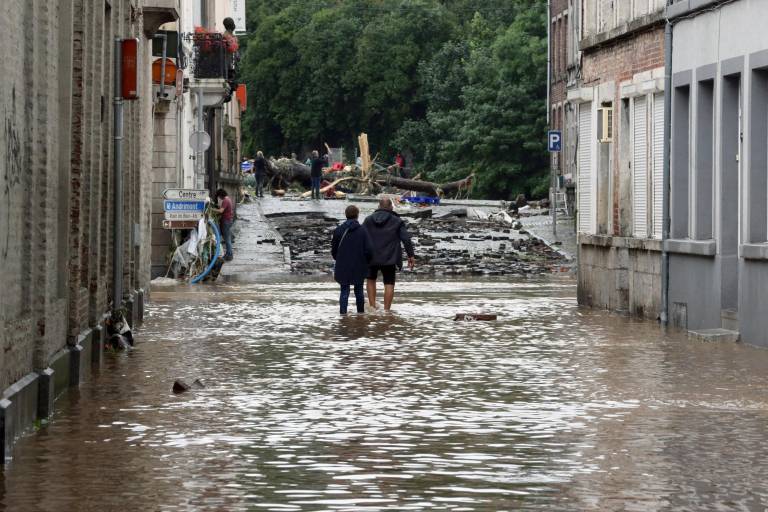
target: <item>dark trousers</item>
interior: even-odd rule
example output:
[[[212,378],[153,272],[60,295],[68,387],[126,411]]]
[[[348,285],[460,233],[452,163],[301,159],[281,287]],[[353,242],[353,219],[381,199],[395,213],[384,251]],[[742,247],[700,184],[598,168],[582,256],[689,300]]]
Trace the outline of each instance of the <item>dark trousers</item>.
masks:
[[[363,313],[365,310],[365,306],[364,287],[362,282],[354,284],[354,291],[357,309],[357,313]],[[341,284],[340,305],[340,312],[342,315],[347,314],[349,298],[350,296],[350,289],[352,285],[348,284]]]
[[[228,260],[233,258],[233,256],[231,230],[234,221],[224,221],[222,220],[220,224],[222,237],[225,244],[225,253],[224,257]]]
[[[322,177],[315,177],[311,177],[312,197],[314,199],[321,199],[321,194],[320,190]]]
[[[255,173],[256,189],[256,196],[259,197],[263,197],[263,190],[264,182],[265,178],[263,173],[257,173],[256,175]]]

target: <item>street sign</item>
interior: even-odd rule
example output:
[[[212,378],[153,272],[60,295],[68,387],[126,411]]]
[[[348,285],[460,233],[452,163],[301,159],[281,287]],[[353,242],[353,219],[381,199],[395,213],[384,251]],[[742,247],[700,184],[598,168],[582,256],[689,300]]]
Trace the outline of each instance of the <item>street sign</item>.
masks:
[[[209,195],[209,191],[204,189],[165,189],[163,193],[163,198],[167,200],[177,200],[200,201],[205,201]]]
[[[206,202],[192,198],[188,199],[184,198],[178,199],[167,199],[163,201],[164,211],[164,216],[165,220],[174,221],[197,221],[202,218],[204,213]],[[199,193],[200,191],[180,191],[183,192],[195,192]],[[175,195],[173,192],[168,195]]]
[[[561,152],[562,148],[562,132],[558,130],[549,130],[548,133],[548,148],[549,152]]]
[[[253,163],[250,161],[245,161],[241,163],[241,170],[244,172],[248,172],[252,170],[253,168]]]
[[[191,134],[190,137],[189,143],[192,149],[196,151],[201,152],[207,151],[210,147],[211,143],[211,139],[209,134],[204,131],[196,131]]]
[[[164,210],[167,212],[198,212],[202,214],[205,208],[205,201],[174,200],[164,200]]]
[[[180,211],[165,211],[164,218],[169,221],[192,221],[196,222],[200,220],[203,216],[203,212],[188,211],[190,212]]]
[[[182,221],[164,220],[162,224],[164,229],[196,229],[198,226],[198,221],[194,220]]]

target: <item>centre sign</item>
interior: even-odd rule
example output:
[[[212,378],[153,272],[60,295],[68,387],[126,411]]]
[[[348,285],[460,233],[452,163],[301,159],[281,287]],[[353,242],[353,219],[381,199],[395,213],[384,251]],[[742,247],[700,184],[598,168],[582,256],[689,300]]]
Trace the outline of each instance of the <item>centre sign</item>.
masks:
[[[203,218],[207,201],[209,194],[207,190],[182,189],[166,189],[163,194],[164,199],[163,204],[165,221],[162,225],[167,229],[178,229],[182,228],[181,223],[185,226],[189,223],[196,222]]]

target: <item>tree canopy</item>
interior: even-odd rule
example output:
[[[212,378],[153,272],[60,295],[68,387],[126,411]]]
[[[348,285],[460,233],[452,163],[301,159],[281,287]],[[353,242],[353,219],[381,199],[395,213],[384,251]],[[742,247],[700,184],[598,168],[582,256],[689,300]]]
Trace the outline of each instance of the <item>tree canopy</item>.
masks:
[[[241,38],[242,52],[241,75],[249,90],[249,107],[243,125],[244,154],[262,150],[268,154],[306,153],[327,143],[333,147],[345,147],[347,156],[353,154],[358,134],[367,132],[372,150],[382,162],[391,162],[399,150],[408,157],[408,165],[427,179],[444,182],[476,173],[476,197],[509,198],[521,192],[536,196],[547,190],[546,119],[546,5],[544,0],[275,0],[248,0],[248,35]]]

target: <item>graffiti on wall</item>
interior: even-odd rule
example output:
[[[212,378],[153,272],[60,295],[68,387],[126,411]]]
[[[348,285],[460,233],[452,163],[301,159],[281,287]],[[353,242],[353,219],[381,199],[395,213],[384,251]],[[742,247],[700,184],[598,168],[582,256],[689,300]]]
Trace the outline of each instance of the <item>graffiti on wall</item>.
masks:
[[[0,213],[0,218],[2,229],[2,247],[0,251],[3,259],[7,259],[11,237],[12,199],[22,181],[22,147],[17,125],[16,106],[16,91],[13,87],[11,97],[10,112],[4,108],[2,130],[3,128],[3,142],[0,148],[3,152],[1,160],[3,167],[1,174],[3,179],[2,188],[2,199],[3,207]]]

